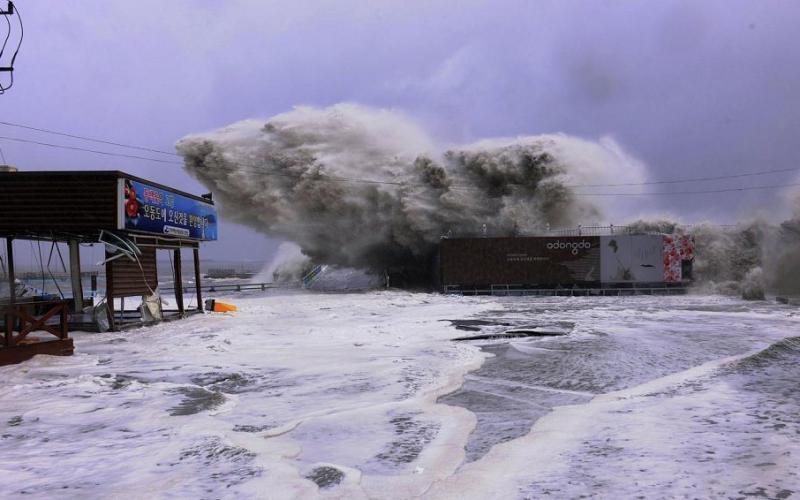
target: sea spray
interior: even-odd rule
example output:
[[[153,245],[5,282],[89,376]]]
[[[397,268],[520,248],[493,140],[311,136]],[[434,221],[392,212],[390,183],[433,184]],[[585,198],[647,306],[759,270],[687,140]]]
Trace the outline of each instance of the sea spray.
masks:
[[[622,178],[634,182],[644,180],[643,165],[623,152],[609,137],[596,142],[563,135],[548,135],[480,141],[471,145],[447,148],[441,153],[420,127],[401,113],[350,104],[340,104],[327,108],[300,107],[265,121],[247,120],[209,133],[186,136],[176,144],[190,173],[215,192],[223,215],[268,235],[295,242],[313,262],[382,272],[390,267],[427,269],[439,238],[447,234],[524,234],[552,226],[565,226],[601,220],[603,214],[592,198],[577,195],[575,185],[615,182]]]
[[[668,233],[691,233],[695,239],[695,251],[694,276],[700,290],[713,293],[722,293],[742,296],[749,299],[763,299],[765,291],[794,294],[800,293],[800,217],[795,217],[777,224],[762,219],[754,219],[727,227],[706,223],[698,224],[687,227],[671,220],[636,221],[627,225],[627,229],[632,232],[654,231]]]
[[[327,108],[299,107],[264,121],[246,120],[208,133],[186,136],[176,146],[184,157],[186,169],[214,192],[224,216],[265,234],[296,243],[310,262],[295,259],[271,270],[290,280],[314,263],[367,270],[382,276],[385,269],[416,268],[425,280],[437,242],[444,235],[517,235],[534,233],[548,227],[565,227],[605,220],[624,221],[639,211],[646,198],[633,196],[600,198],[583,196],[585,185],[644,182],[645,167],[609,138],[594,142],[559,134],[484,140],[469,145],[439,148],[416,123],[399,112],[341,103]],[[630,231],[691,232],[696,240],[695,281],[716,292],[742,293],[742,284],[750,270],[760,268],[765,289],[800,294],[800,193],[786,193],[796,212],[793,218],[778,224],[756,219],[727,228],[705,223],[686,228],[671,220],[636,221],[628,227]],[[628,186],[626,192],[634,193],[643,188]]]
[[[313,267],[307,256],[303,255],[301,249],[293,243],[289,242],[283,242],[279,246],[273,258],[255,278],[255,282],[289,283],[298,281]]]
[[[765,291],[764,274],[761,267],[754,267],[747,272],[741,285],[741,292],[743,300],[765,300]]]

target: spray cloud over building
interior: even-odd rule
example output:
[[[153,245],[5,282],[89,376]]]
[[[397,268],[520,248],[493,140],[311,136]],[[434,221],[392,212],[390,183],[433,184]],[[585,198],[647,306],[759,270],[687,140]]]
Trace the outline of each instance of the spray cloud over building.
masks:
[[[797,205],[792,216],[778,224],[759,217],[740,222],[733,227],[722,227],[712,224],[704,223],[687,228],[671,220],[640,220],[627,225],[633,231],[657,231],[667,233],[678,233],[691,232],[696,242],[696,256],[694,268],[694,276],[700,287],[711,292],[738,295],[752,299],[763,298],[765,291],[794,294],[800,293],[800,205]],[[796,192],[792,198],[792,204],[800,203],[800,197]]]
[[[609,137],[596,142],[559,134],[484,140],[469,145],[441,148],[415,123],[399,112],[342,103],[328,108],[299,107],[264,121],[246,120],[209,133],[186,136],[176,146],[184,157],[187,170],[215,193],[224,216],[261,232],[296,243],[313,262],[380,272],[387,268],[426,268],[442,235],[477,234],[485,230],[490,234],[527,234],[541,229],[602,221],[615,206],[600,207],[589,198],[575,195],[579,185],[644,180],[644,165],[627,154]]]

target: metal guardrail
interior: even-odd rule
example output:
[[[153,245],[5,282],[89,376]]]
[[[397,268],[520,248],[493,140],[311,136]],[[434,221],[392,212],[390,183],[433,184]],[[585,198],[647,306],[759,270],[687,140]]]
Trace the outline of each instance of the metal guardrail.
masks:
[[[665,234],[659,228],[645,229],[636,225],[579,225],[575,227],[563,228],[545,228],[528,232],[520,232],[513,237],[536,237],[599,236],[622,235]],[[490,229],[464,233],[449,232],[441,238],[457,238],[468,237],[472,238],[491,237],[512,237],[508,233],[498,233]],[[734,225],[706,224],[675,224],[671,230],[667,227],[661,228],[670,233],[677,229],[690,233],[695,227],[713,227],[726,230],[738,227]]]
[[[303,277],[302,280],[303,287],[308,288],[327,270],[328,266],[323,264],[315,266],[312,270]]]
[[[616,235],[632,234],[634,232],[627,226],[616,226],[612,225],[606,226],[584,226],[580,225],[575,228],[555,228],[546,230],[535,234],[537,236],[593,236]],[[636,231],[637,234],[662,234],[657,231]]]
[[[292,289],[301,288],[299,283],[280,284],[270,283],[245,283],[241,284],[222,284],[201,286],[201,291],[213,293],[215,292],[234,291],[238,292],[245,291],[251,291],[256,290],[265,291],[269,289]],[[184,294],[191,295],[195,293],[195,288],[191,286],[183,288]],[[159,291],[164,292],[174,292],[176,287],[168,287],[164,288],[160,288]]]
[[[623,288],[562,288],[540,289],[516,288],[511,285],[492,285],[488,288],[469,288],[448,286],[444,287],[443,293],[451,295],[474,296],[480,295],[501,296],[624,296],[647,295],[679,295],[687,293],[689,287],[651,287],[635,288],[631,287]]]
[[[43,274],[39,271],[24,271],[26,272],[17,273],[15,278],[26,280],[56,279],[65,280],[70,280],[72,276],[68,273],[61,273]],[[96,271],[84,271],[80,273],[82,279],[97,277],[101,274]],[[2,274],[1,270],[0,274]]]

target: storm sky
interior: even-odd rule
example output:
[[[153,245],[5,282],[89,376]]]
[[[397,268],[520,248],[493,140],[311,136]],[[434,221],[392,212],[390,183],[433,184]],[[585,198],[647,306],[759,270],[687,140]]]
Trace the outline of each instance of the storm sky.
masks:
[[[69,1],[19,0],[26,34],[17,62],[15,87],[0,97],[0,120],[169,150],[180,137],[248,118],[266,118],[300,105],[326,106],[345,101],[400,110],[426,128],[440,144],[460,144],[484,138],[561,132],[593,140],[609,136],[647,166],[649,180],[659,180],[800,167],[800,3],[793,1],[495,1],[356,2],[347,0],[306,2],[137,0]],[[65,169],[117,169],[197,193],[206,191],[180,167],[0,141],[6,160],[24,170]],[[638,215],[674,215],[688,222],[707,220],[725,223],[763,213],[778,217],[784,205],[779,189],[710,195],[679,195],[642,198]],[[222,221],[221,241],[206,246],[206,257],[230,260],[267,258],[277,244],[247,229]],[[713,182],[648,187],[654,192],[800,183],[799,171]],[[0,135],[128,153],[124,151],[0,125]],[[595,188],[595,192],[623,192],[626,188]]]

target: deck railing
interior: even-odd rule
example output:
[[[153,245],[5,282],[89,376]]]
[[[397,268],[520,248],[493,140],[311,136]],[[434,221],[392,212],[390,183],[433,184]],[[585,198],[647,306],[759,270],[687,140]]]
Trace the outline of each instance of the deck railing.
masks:
[[[68,321],[69,307],[66,301],[56,300],[58,301],[30,301],[7,304],[0,306],[4,320],[4,346],[12,347],[20,343],[31,333],[37,331],[46,332],[62,340],[68,338]],[[50,320],[54,318],[58,320],[53,324]],[[42,312],[37,314],[37,310]]]

